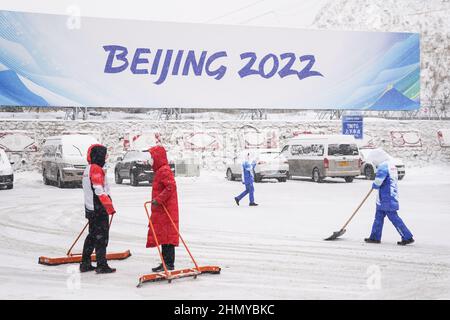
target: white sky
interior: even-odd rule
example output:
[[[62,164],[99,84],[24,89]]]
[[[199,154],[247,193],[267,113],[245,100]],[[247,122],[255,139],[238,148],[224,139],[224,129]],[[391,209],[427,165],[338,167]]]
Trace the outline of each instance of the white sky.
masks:
[[[0,10],[10,10],[62,14],[66,14],[71,6],[75,6],[79,9],[82,16],[104,17],[134,19],[185,22],[269,26],[302,27],[309,27],[319,11],[329,0],[220,0],[131,0],[125,1],[103,0],[0,0]]]

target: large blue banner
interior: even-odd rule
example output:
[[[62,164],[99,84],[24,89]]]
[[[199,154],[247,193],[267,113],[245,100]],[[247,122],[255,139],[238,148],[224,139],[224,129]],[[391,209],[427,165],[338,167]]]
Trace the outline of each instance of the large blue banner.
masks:
[[[419,34],[412,33],[355,32],[172,23],[82,17],[74,24],[69,23],[74,17],[59,15],[0,11],[0,105],[15,106],[72,106],[127,107],[266,108],[388,110],[412,110],[420,107],[420,55]]]

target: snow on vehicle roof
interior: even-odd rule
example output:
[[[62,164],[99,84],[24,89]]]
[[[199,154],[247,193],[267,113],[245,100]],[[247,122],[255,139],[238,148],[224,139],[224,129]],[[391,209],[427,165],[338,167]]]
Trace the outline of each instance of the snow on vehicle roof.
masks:
[[[258,149],[257,148],[253,149],[245,149],[240,152],[244,153],[246,152],[255,153],[279,153],[280,151],[279,149],[273,148],[262,148]]]
[[[91,144],[98,143],[97,139],[94,137],[89,135],[79,134],[75,134],[73,135],[68,135],[54,136],[48,137],[44,140],[47,142],[48,141],[57,140],[61,140],[62,143],[72,143]]]
[[[356,139],[351,135],[322,135],[310,134],[306,134],[306,135],[294,137],[289,140],[289,142],[299,141],[310,140],[327,140],[330,142],[340,143],[343,142],[351,142],[356,143]]]

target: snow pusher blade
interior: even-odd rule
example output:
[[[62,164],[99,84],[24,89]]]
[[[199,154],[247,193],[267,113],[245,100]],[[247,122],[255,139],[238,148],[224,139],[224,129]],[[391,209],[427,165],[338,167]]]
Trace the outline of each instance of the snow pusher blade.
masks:
[[[370,189],[370,191],[368,193],[356,209],[351,216],[346,222],[342,228],[338,231],[333,233],[330,237],[323,239],[327,241],[334,240],[343,235],[346,231],[346,229],[345,229],[352,219],[356,214],[361,207],[370,195],[373,189]]]
[[[185,242],[173,220],[164,204],[158,204],[162,206],[172,225],[176,231],[190,257],[195,267],[191,268],[183,269],[179,270],[169,271],[163,258],[159,244],[156,234],[147,206],[152,201],[144,202],[144,206],[152,233],[155,240],[157,249],[161,260],[164,271],[162,272],[158,272],[141,276],[138,283],[137,287],[140,287],[143,283],[148,282],[155,282],[164,280],[168,280],[170,284],[172,280],[187,277],[194,277],[195,280],[198,275],[205,274],[220,274],[221,268],[217,266],[199,266],[195,260]]]
[[[39,257],[38,263],[40,264],[52,266],[64,264],[77,263],[81,263],[82,258],[82,254],[73,254],[68,256],[55,258],[47,257],[43,256]],[[130,250],[127,250],[123,252],[108,253],[106,256],[107,260],[123,260],[131,256]],[[96,255],[92,253],[91,258],[92,261],[96,261]]]
[[[80,263],[82,259],[82,254],[78,253],[75,254],[71,253],[73,248],[87,227],[88,227],[89,223],[86,224],[77,237],[64,257],[52,258],[43,256],[39,257],[38,262],[40,264],[52,266],[57,265],[75,263]],[[107,253],[106,256],[106,260],[123,260],[131,256],[130,250],[123,251],[125,252]],[[94,252],[91,256],[91,261],[96,261],[96,256]],[[109,224],[110,228],[113,220],[113,219],[112,215]]]
[[[333,234],[329,237],[325,239],[324,240],[328,241],[337,239],[339,237],[343,235],[346,231],[345,229],[341,229],[340,231],[333,232]]]
[[[166,274],[165,272],[154,273],[146,275],[141,276],[139,279],[139,283],[136,287],[140,287],[143,283],[148,282],[154,282],[166,280],[170,283],[173,279],[177,279],[187,277],[192,277],[197,278],[198,275],[207,274],[220,274],[221,268],[217,266],[198,266],[199,271],[195,268],[170,271]]]

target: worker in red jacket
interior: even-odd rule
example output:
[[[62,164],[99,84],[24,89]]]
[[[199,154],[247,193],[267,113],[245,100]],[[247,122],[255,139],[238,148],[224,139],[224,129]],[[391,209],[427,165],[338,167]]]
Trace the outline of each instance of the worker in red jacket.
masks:
[[[178,222],[178,200],[176,184],[173,173],[168,163],[166,152],[163,146],[156,146],[149,149],[153,161],[152,168],[153,166],[154,176],[152,186],[152,192],[151,221],[154,227],[157,239],[162,248],[162,255],[165,263],[168,270],[174,270],[175,254],[175,246],[179,245]],[[156,240],[153,235],[151,228],[149,228],[146,247],[157,247]],[[152,269],[154,273],[164,271],[163,265],[162,264]],[[177,228],[174,227],[163,207],[164,205]]]
[[[113,215],[116,212],[113,206],[108,185],[103,167],[105,165],[107,150],[103,145],[95,144],[88,149],[87,156],[88,165],[84,172],[82,181],[85,201],[85,216],[89,222],[89,233],[85,239],[80,267],[80,272],[86,272],[95,270],[98,273],[111,273],[117,270],[108,266],[106,258],[106,250],[109,238],[109,215]],[[96,255],[97,267],[92,266],[91,261],[91,256],[95,248]]]

